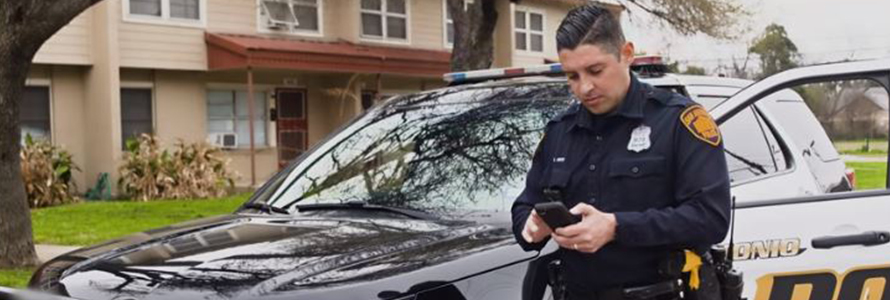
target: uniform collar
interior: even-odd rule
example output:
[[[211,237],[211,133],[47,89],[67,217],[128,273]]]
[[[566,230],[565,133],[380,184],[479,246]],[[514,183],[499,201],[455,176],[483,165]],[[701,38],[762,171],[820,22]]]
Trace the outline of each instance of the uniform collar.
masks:
[[[644,108],[646,101],[646,94],[643,85],[632,72],[631,79],[629,88],[624,100],[614,111],[602,116],[593,114],[582,105],[578,110],[574,119],[574,124],[568,128],[580,127],[593,130],[594,122],[608,118],[619,116],[631,119],[642,119],[644,116]]]

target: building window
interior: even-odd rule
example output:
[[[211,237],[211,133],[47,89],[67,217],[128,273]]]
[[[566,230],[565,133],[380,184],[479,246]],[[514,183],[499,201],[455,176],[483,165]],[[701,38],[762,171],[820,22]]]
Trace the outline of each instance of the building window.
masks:
[[[447,4],[448,0],[442,0],[443,4],[444,19],[445,37],[445,43],[446,47],[453,47],[454,39],[454,26],[453,19],[451,13],[448,9],[448,5]],[[469,4],[475,2],[471,0],[463,0],[465,11]]]
[[[166,21],[185,24],[203,24],[204,20],[204,12],[205,0],[123,0],[126,21]]]
[[[170,10],[170,17],[175,18],[194,20],[200,20],[200,11],[199,0],[169,0]]]
[[[514,12],[514,38],[516,50],[536,52],[543,52],[544,22],[544,18],[542,13],[534,12],[521,8],[517,7]]]
[[[35,140],[51,141],[50,114],[50,100],[49,87],[44,86],[38,87],[33,87],[29,86],[24,89],[19,104],[20,109],[19,114],[21,129],[21,141],[23,145],[26,136],[29,135]]]
[[[126,142],[130,139],[135,139],[139,137],[143,134],[153,134],[152,89],[148,88],[121,88],[121,121],[122,147],[126,150]]]
[[[261,22],[264,22],[264,27],[271,30],[301,33],[299,32],[317,33],[321,33],[321,1],[317,0],[261,0]]]
[[[130,0],[130,8],[129,13],[133,15],[140,15],[161,17],[162,4],[160,0]]]
[[[250,143],[250,139],[248,93],[244,91],[234,90],[209,90],[207,96],[207,129],[208,133],[235,133],[237,136],[237,145],[240,147],[249,147]],[[262,92],[254,92],[254,135],[255,145],[267,145],[266,129],[267,113],[266,94]]]
[[[365,37],[386,39],[407,40],[407,29],[408,11],[406,5],[406,0],[361,0],[361,16],[362,36]]]

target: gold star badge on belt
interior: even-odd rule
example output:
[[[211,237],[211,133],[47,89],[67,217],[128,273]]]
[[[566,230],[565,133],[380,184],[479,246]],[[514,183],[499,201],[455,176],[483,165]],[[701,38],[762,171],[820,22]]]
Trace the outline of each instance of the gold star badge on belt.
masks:
[[[713,146],[717,146],[721,143],[722,139],[719,129],[716,123],[707,112],[704,108],[699,105],[693,105],[684,110],[680,115],[680,119],[684,126],[697,138]]]

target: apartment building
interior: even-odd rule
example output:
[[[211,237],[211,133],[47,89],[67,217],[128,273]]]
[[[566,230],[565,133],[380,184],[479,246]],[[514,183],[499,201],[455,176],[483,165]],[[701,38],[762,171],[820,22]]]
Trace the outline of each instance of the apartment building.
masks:
[[[22,131],[48,140],[69,150],[82,170],[74,178],[82,191],[95,184],[99,174],[107,172],[115,183],[126,139],[141,133],[154,133],[169,145],[178,139],[189,142],[210,140],[226,145],[225,155],[231,159],[230,166],[240,174],[238,186],[256,185],[382,97],[444,86],[441,75],[448,72],[453,28],[444,0],[106,0],[79,15],[45,44],[35,58],[21,107]],[[553,34],[565,13],[585,0],[496,0],[500,17],[495,32],[495,67],[536,64],[557,60]]]

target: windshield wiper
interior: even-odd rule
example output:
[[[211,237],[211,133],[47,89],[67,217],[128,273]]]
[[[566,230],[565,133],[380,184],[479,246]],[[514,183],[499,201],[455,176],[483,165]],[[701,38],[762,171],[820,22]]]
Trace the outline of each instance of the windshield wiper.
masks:
[[[343,203],[320,203],[312,204],[294,205],[300,212],[316,210],[347,210],[351,209],[369,211],[379,211],[393,213],[403,215],[415,219],[420,219],[425,220],[434,219],[434,216],[428,213],[417,210],[402,208],[369,204],[365,201],[361,200],[351,200]]]
[[[240,210],[249,209],[255,209],[269,214],[276,213],[289,215],[291,213],[287,209],[274,206],[264,203],[255,202],[251,202],[245,204],[241,206]]]
[[[728,150],[724,148],[724,151],[731,156],[736,159],[750,167],[756,169],[756,170],[761,172],[761,174],[766,174],[768,173],[764,166],[758,163],[748,160],[743,157]]]

